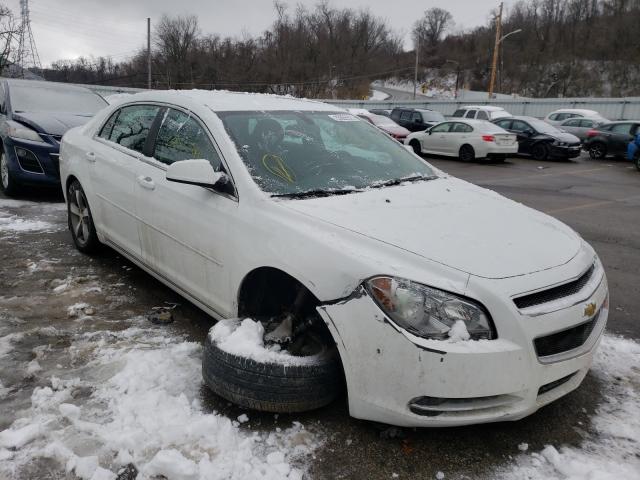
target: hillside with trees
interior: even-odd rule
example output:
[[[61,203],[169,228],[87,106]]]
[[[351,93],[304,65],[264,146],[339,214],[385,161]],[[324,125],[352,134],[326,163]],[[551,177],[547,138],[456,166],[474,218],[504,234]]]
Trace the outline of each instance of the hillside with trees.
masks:
[[[390,78],[413,79],[415,51],[404,51],[401,35],[382,18],[365,9],[337,8],[324,0],[311,9],[301,6],[291,7],[277,0],[274,5],[276,19],[270,29],[257,36],[227,38],[205,33],[207,25],[200,25],[196,16],[164,17],[154,27],[152,55],[153,88],[212,88],[279,93],[322,98],[361,98],[367,95],[371,81]],[[503,41],[496,92],[535,97],[575,96],[640,96],[640,0],[523,0],[506,10],[503,20],[503,33],[521,30]],[[495,21],[489,20],[486,25],[462,32],[453,30],[455,19],[443,8],[431,8],[412,27],[413,46],[419,45],[420,78],[431,78],[459,73],[462,85],[475,90],[486,90],[495,36]],[[42,73],[48,80],[140,87],[146,87],[146,51],[142,48],[137,56],[119,64],[106,57],[55,62]]]

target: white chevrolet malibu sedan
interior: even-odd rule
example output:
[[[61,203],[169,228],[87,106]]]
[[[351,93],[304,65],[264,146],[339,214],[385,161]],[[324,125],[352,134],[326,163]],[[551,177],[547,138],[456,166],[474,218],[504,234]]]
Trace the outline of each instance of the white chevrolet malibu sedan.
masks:
[[[431,154],[457,157],[463,161],[472,161],[476,159],[495,159],[504,160],[507,155],[515,155],[518,151],[517,136],[486,120],[455,119],[451,121],[442,122],[425,131],[415,132],[406,137],[405,144],[411,146],[416,154]]]
[[[107,107],[86,125],[67,132],[61,146],[61,177],[68,208],[70,230],[77,248],[89,254],[101,245],[110,246],[220,321],[208,338],[203,361],[204,382],[221,396],[246,406],[270,411],[296,411],[319,406],[333,399],[336,385],[345,385],[351,416],[402,426],[447,426],[520,419],[577,388],[586,375],[608,318],[608,287],[603,267],[593,249],[574,231],[553,218],[437,170],[368,123],[328,104],[275,96],[194,90],[138,93]],[[233,348],[232,329],[247,331],[270,355],[258,355]],[[278,368],[277,356],[289,359]]]

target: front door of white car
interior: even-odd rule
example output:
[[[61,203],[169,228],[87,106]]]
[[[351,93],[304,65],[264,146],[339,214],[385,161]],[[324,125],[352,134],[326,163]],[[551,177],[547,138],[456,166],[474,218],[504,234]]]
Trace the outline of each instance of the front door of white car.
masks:
[[[137,211],[140,220],[139,227],[143,261],[155,272],[222,316],[229,315],[231,293],[227,267],[232,247],[229,232],[232,227],[239,204],[234,197],[197,186],[171,182],[166,179],[166,166],[177,161],[192,159],[208,159],[216,171],[223,171],[220,156],[203,125],[191,115],[180,110],[170,108],[164,113],[158,130],[153,157],[141,160],[136,182]]]
[[[450,122],[445,122],[435,126],[425,133],[422,138],[423,142],[423,150],[424,150],[430,153],[443,154],[445,151],[445,144],[447,143],[448,133],[452,123]]]
[[[92,143],[92,148],[85,153],[85,157],[88,162],[92,186],[91,190],[95,195],[94,216],[99,229],[108,239],[129,254],[140,257],[141,252],[136,214],[136,176],[139,163],[138,158],[143,150],[151,125],[161,107],[151,105],[130,105],[116,111],[104,125]]]

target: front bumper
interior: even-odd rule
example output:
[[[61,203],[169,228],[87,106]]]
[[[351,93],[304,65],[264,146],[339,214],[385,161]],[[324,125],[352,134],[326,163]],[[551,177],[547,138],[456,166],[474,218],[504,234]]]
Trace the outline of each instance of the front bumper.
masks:
[[[7,158],[7,163],[11,174],[14,181],[20,184],[33,185],[45,185],[56,186],[60,184],[59,160],[59,144],[53,139],[49,142],[44,143],[15,139],[9,137],[4,139],[5,154]],[[19,157],[18,153],[18,152],[26,152],[26,156]]]
[[[580,144],[576,144],[578,145],[564,146],[551,145],[550,152],[550,156],[556,158],[574,158],[579,156],[581,152],[582,148]]]
[[[449,343],[418,338],[395,326],[383,313],[363,289],[350,299],[339,303],[321,306],[317,309],[334,335],[341,355],[347,382],[350,414],[357,418],[408,427],[452,426],[520,419],[577,388],[587,373],[607,321],[608,311],[606,304],[608,292],[605,275],[586,301],[548,314],[532,317],[520,314],[514,306],[510,306],[507,319],[506,311],[493,312],[499,338],[491,341]],[[534,338],[584,323],[585,304],[595,303],[599,309],[593,330],[583,345],[556,361],[544,363],[537,355],[534,346]]]

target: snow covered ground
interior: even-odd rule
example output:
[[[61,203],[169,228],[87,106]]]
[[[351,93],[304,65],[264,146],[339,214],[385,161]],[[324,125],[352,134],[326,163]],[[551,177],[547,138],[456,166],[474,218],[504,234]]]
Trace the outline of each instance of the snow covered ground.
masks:
[[[383,101],[387,99],[390,95],[379,90],[373,89],[372,88],[369,98],[369,100],[378,101]]]

